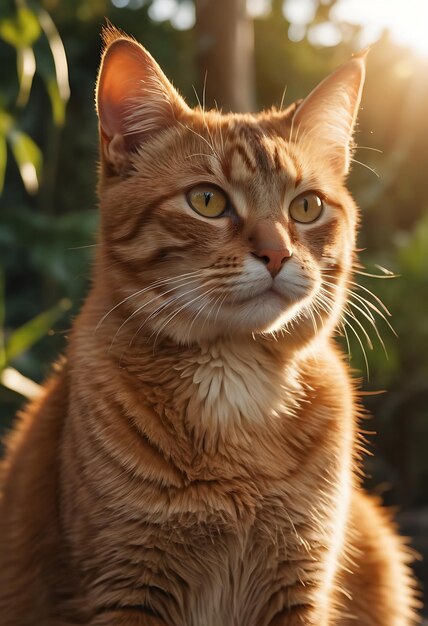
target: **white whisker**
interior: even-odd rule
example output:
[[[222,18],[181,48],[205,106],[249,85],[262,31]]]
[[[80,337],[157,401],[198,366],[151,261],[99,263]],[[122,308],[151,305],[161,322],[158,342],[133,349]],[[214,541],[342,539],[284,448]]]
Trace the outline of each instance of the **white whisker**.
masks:
[[[371,167],[364,163],[354,158],[351,158],[350,160],[355,163],[360,165],[370,171],[378,178],[380,177],[378,173]]]
[[[166,291],[156,295],[156,296],[143,304],[139,307],[130,315],[127,318],[119,327],[114,336],[110,345],[110,349],[111,349],[118,335],[124,326],[132,319],[136,316],[144,309],[158,299],[165,296],[170,293],[184,286],[197,282],[198,278],[195,278],[179,284]],[[175,297],[171,299],[167,299],[167,303],[163,303],[163,307],[167,305],[169,300],[174,301]],[[193,291],[198,288],[197,286]]]
[[[366,373],[369,381],[370,375],[368,361],[366,352],[364,348],[364,346],[357,332],[353,326],[348,319],[344,317],[344,323],[349,326],[349,327],[353,332],[357,339],[361,348],[362,353],[364,358],[366,369]]]
[[[155,338],[153,345],[153,351],[154,351],[159,335],[166,326],[183,310],[201,298],[205,297],[214,291],[218,287],[212,287],[212,288],[197,296],[177,309],[172,315],[168,317],[165,321],[160,327],[156,333]],[[155,331],[154,330],[150,337],[152,337]]]
[[[115,305],[101,318],[96,327],[95,331],[97,331],[102,324],[109,315],[115,310],[123,304],[131,299],[148,291],[154,288],[163,284],[173,282],[191,276],[196,276],[202,272],[198,271],[193,271],[171,278],[159,279],[151,283],[143,289],[137,291],[126,297],[121,301]]]

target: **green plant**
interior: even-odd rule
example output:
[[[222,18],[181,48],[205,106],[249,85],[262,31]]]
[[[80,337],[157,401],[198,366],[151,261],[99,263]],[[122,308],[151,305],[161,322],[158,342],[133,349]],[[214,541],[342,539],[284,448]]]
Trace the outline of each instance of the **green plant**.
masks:
[[[15,6],[10,8],[6,16],[0,19],[0,38],[15,50],[18,82],[17,93],[8,89],[2,89],[3,96],[0,100],[0,194],[3,188],[9,146],[18,167],[24,186],[28,193],[35,193],[39,189],[43,158],[42,151],[30,135],[22,128],[22,113],[29,102],[34,78],[37,71],[42,78],[51,103],[53,121],[56,126],[62,126],[65,118],[65,108],[70,94],[67,63],[64,49],[61,39],[50,16],[42,7],[35,3],[30,6],[23,0],[16,0]],[[45,47],[47,43],[51,54],[47,57]]]
[[[62,299],[57,305],[38,315],[15,330],[8,335],[5,331],[4,325],[5,321],[5,304],[4,281],[0,275],[0,383],[6,387],[27,398],[32,398],[38,393],[39,387],[36,383],[21,374],[14,366],[15,359],[33,346],[36,342],[47,334],[53,325],[71,306],[70,299]]]
[[[45,9],[35,2],[28,3],[24,0],[18,0],[3,8],[0,23],[0,38],[6,46],[8,55],[12,49],[16,58],[16,76],[5,63],[8,69],[1,85],[0,106],[0,195],[3,191],[9,152],[13,157],[27,193],[34,194],[40,189],[43,161],[42,149],[27,131],[26,117],[36,74],[42,79],[51,104],[51,118],[54,126],[58,128],[64,124],[66,103],[69,97],[68,70],[63,44],[54,23]],[[15,366],[15,361],[49,331],[53,325],[71,306],[70,300],[64,297],[57,304],[38,314],[14,330],[6,330],[6,313],[4,272],[0,271],[0,384],[28,398],[37,393],[38,385],[20,373]],[[16,249],[17,239],[22,239],[31,227],[33,214],[28,208],[23,214],[19,211],[4,208],[2,212],[2,219],[0,261],[1,267],[6,268],[10,262],[12,246]],[[21,229],[14,228],[14,224],[21,217]]]

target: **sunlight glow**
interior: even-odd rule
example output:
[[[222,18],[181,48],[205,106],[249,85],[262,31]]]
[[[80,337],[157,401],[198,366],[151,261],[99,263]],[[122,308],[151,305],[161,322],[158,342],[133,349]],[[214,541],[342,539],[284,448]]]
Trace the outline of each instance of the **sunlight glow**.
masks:
[[[175,13],[171,18],[171,25],[178,30],[187,30],[191,28],[195,25],[196,18],[195,11],[195,7],[194,3],[190,0],[183,0],[178,6]]]
[[[317,4],[315,0],[284,0],[282,9],[284,17],[293,24],[306,25],[310,23],[315,18]]]
[[[320,45],[325,47],[338,45],[342,40],[340,28],[335,24],[331,22],[320,22],[322,23],[315,24],[308,29],[308,38],[311,43],[315,45]]]
[[[271,7],[270,0],[247,0],[246,5],[248,14],[252,17],[256,18],[265,16],[269,14]]]
[[[150,18],[155,21],[163,21],[170,20],[176,12],[177,8],[177,4],[175,0],[154,0],[152,4],[149,6],[148,13]]]
[[[360,48],[364,48],[380,39],[384,31],[388,31],[393,41],[398,44],[408,47],[415,53],[422,56],[428,56],[428,0],[340,0],[332,6],[328,16],[329,21],[310,25],[315,16],[317,4],[316,0],[283,0],[283,14],[290,23],[290,29],[289,36],[292,41],[300,41],[306,33],[312,45],[327,46],[333,46],[339,44],[342,24],[350,24],[362,27],[359,44]]]
[[[389,31],[392,39],[397,43],[410,48],[419,55],[428,56],[428,0],[341,0],[331,8],[330,17],[334,22],[344,22],[354,24],[363,25],[362,42],[362,47],[372,43],[377,40],[385,29]]]
[[[398,44],[408,47],[416,53],[428,57],[428,0],[338,0],[331,8],[327,21],[310,25],[316,14],[318,0],[283,0],[282,8],[284,16],[290,23],[289,39],[293,41],[300,41],[306,34],[313,45],[323,46],[336,46],[340,41],[342,24],[350,24],[362,27],[359,46],[363,48],[377,41],[384,31],[388,31],[392,39]],[[170,20],[173,26],[181,31],[193,28],[195,21],[194,0],[153,0],[149,6],[148,11],[150,18],[157,22]],[[262,17],[268,14],[271,7],[271,0],[247,0],[247,11],[251,17]],[[140,8],[147,0],[111,0],[112,4],[119,8]],[[328,0],[322,0],[324,4],[328,4]]]

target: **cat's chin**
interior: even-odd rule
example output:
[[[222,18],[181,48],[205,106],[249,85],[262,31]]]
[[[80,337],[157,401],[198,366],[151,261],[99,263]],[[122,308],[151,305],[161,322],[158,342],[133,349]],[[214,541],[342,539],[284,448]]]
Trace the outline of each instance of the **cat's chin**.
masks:
[[[283,294],[272,288],[260,295],[239,303],[235,303],[228,312],[230,320],[229,323],[234,332],[241,333],[264,333],[277,331],[285,326],[298,315],[298,313],[302,306],[302,300]]]
[[[215,340],[219,338],[250,336],[261,333],[273,333],[286,327],[291,322],[298,319],[299,313],[310,300],[309,296],[298,299],[286,296],[273,289],[269,289],[260,295],[238,301],[232,301],[228,304],[224,303],[220,311],[216,312],[214,317],[208,317],[204,320],[200,319],[200,324],[194,324],[189,333],[189,324],[177,324],[168,328],[170,338],[181,344]]]

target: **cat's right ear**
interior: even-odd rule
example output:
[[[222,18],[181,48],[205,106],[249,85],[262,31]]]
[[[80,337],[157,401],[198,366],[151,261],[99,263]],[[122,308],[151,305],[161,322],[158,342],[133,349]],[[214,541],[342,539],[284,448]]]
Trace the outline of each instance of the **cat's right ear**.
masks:
[[[368,51],[365,50],[340,67],[321,82],[297,108],[292,121],[292,136],[309,139],[309,143],[316,146],[317,154],[322,157],[326,165],[330,165],[338,175],[343,176],[348,173],[353,148],[352,137],[362,93],[365,75],[365,59]]]
[[[111,34],[112,29],[107,32],[105,49],[102,58],[96,89],[96,106],[99,119],[102,162],[108,163],[108,170],[118,174],[125,174],[129,161],[130,154],[149,137],[175,123],[182,113],[189,110],[184,101],[168,80],[155,60],[140,44],[116,31]]]

